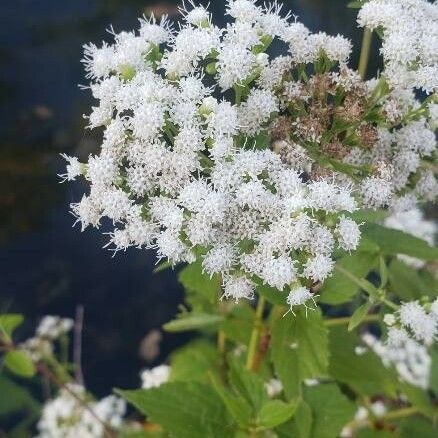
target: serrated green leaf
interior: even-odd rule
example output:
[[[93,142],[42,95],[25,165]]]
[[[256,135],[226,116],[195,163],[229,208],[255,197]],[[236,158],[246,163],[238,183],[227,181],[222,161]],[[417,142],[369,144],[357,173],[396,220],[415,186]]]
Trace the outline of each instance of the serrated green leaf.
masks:
[[[356,411],[356,406],[343,395],[336,384],[324,384],[311,387],[306,387],[304,397],[311,409],[313,419],[310,438],[331,438],[339,436],[341,431],[348,421],[352,420]]]
[[[320,310],[309,311],[306,318],[305,312],[300,309],[295,316],[291,314],[278,318],[273,322],[271,334],[271,343],[272,347],[271,356],[277,376],[279,377],[283,384],[285,392],[289,399],[295,399],[301,393],[301,384],[304,379],[318,377],[325,374],[328,364],[328,341],[327,330],[322,319]]]
[[[19,314],[4,314],[0,316],[0,330],[1,334],[7,338],[9,341],[13,332],[19,325],[21,325],[24,319],[23,315]]]
[[[426,260],[433,260],[438,259],[438,248],[430,246],[428,243],[423,240],[398,230],[387,228],[377,224],[371,223],[365,223],[361,229],[362,235],[374,241],[379,247],[382,253],[390,255],[403,254]]]
[[[230,361],[229,380],[230,384],[235,391],[251,404],[254,413],[258,412],[263,405],[268,401],[267,393],[265,387],[263,379],[258,375],[248,370],[235,360]]]
[[[187,316],[183,316],[179,318],[169,322],[163,325],[163,330],[170,332],[179,332],[195,330],[213,326],[218,324],[224,320],[224,317],[220,315],[208,314],[196,313],[192,313]]]
[[[18,375],[24,377],[32,377],[35,373],[35,367],[31,359],[27,353],[23,351],[19,350],[11,350],[5,353],[4,360],[4,364],[9,370]]]
[[[280,400],[272,400],[264,404],[261,409],[258,416],[258,425],[267,428],[273,428],[282,424],[289,420],[293,415],[297,407],[298,403],[297,401],[291,403],[287,403]]]
[[[211,375],[211,380],[213,384],[213,387],[221,399],[226,408],[228,412],[241,427],[248,427],[250,424],[254,414],[252,407],[250,405],[243,397],[235,395],[223,387],[222,383],[215,377]]]
[[[353,296],[358,292],[359,288],[356,282],[339,271],[335,271],[331,277],[326,280],[323,287],[320,292],[320,302],[333,305],[344,303],[350,301]],[[336,266],[343,268],[352,274],[359,278],[365,277],[373,268],[376,264],[378,257],[377,253],[367,252],[358,252],[348,256],[344,257],[336,262]]]
[[[357,355],[355,351],[356,346],[360,346],[360,340],[356,333],[352,332],[347,332],[344,327],[331,327],[329,334],[330,359],[329,370],[329,374],[335,379],[351,387],[354,391],[363,396],[371,396],[378,393],[387,395],[391,397],[396,396],[398,385],[398,380],[394,370],[385,367],[379,358],[372,352],[367,352],[361,355]]]
[[[185,345],[171,354],[170,360],[171,368],[170,381],[189,381],[193,380],[206,382],[208,379],[208,373],[217,370],[219,365],[219,359],[216,346],[205,340],[195,340]]]
[[[205,438],[206,436],[214,438],[222,438],[226,436],[232,436],[233,427],[220,398],[210,386],[196,382],[169,382],[159,387],[146,390],[135,390],[129,391],[117,390],[115,391],[127,400],[152,421],[159,424],[171,435],[180,438]]]
[[[361,323],[368,313],[372,306],[372,303],[368,302],[365,303],[357,308],[351,317],[348,326],[348,331],[352,331],[355,328]]]

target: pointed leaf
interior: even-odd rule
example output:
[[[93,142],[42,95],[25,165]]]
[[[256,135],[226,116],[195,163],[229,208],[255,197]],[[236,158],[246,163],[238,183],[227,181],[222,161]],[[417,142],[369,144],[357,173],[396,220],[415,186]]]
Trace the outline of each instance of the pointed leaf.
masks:
[[[216,325],[223,321],[223,316],[213,314],[193,313],[174,320],[167,323],[163,325],[163,329],[169,332],[178,332],[194,330],[212,326]]]
[[[368,313],[371,307],[372,307],[372,303],[371,302],[367,302],[357,308],[351,317],[348,326],[348,331],[352,331],[355,328],[361,323]]]
[[[27,353],[23,351],[19,350],[11,350],[6,353],[4,359],[4,363],[7,368],[14,373],[20,376],[25,377],[32,377],[35,373],[35,367],[31,359]]]
[[[266,403],[261,409],[258,416],[258,424],[263,427],[268,428],[273,428],[282,424],[289,420],[292,416],[297,408],[298,402],[286,403],[280,400],[271,400]]]
[[[309,311],[306,318],[305,312],[300,309],[295,316],[290,313],[275,320],[272,326],[272,358],[277,376],[279,377],[283,384],[285,392],[289,399],[297,397],[300,393],[300,386],[304,379],[318,377],[325,374],[328,364],[328,343],[327,330],[322,319],[320,309]]]
[[[169,382],[157,388],[146,390],[133,390],[127,391],[119,390],[115,391],[126,399],[152,421],[161,425],[170,435],[182,438],[204,438],[208,436],[214,438],[221,438],[225,436],[232,436],[232,427],[221,400],[211,387],[197,382]]]

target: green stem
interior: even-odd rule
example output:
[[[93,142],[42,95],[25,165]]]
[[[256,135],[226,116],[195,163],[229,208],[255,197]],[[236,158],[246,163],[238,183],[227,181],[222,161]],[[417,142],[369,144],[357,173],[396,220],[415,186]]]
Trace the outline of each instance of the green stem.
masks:
[[[380,300],[383,303],[387,306],[394,310],[399,310],[399,306],[398,306],[394,303],[384,297],[381,297]]]
[[[260,332],[261,325],[265,303],[265,299],[263,296],[259,296],[259,298],[256,309],[254,321],[249,344],[246,365],[247,370],[253,370],[255,362],[258,340]]]
[[[329,327],[342,325],[346,325],[350,323],[351,317],[339,317],[341,318],[336,318],[326,319],[324,322],[325,326]],[[366,315],[360,323],[371,322],[379,320],[379,314],[369,314],[371,315]]]
[[[372,36],[372,31],[366,27],[364,30],[363,36],[360,56],[358,70],[360,76],[363,80],[365,77],[369,58]]]

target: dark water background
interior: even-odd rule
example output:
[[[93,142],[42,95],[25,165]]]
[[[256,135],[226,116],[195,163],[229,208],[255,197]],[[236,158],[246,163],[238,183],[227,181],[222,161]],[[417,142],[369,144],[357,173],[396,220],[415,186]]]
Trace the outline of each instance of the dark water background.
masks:
[[[59,157],[60,151],[85,158],[98,147],[99,134],[84,130],[85,123],[82,114],[88,113],[92,102],[90,94],[79,89],[77,83],[86,84],[80,62],[83,42],[111,40],[105,30],[112,23],[116,31],[134,29],[137,25],[137,17],[153,9],[176,14],[176,2],[157,2],[134,0],[1,0],[0,5],[0,312],[20,312],[26,315],[27,321],[20,334],[24,337],[31,333],[37,320],[46,313],[73,317],[77,306],[84,305],[85,323],[83,334],[83,366],[88,388],[97,395],[107,394],[114,387],[135,387],[139,385],[138,373],[141,368],[154,365],[164,360],[170,351],[186,340],[185,336],[163,335],[159,355],[148,363],[139,352],[139,345],[146,335],[173,317],[182,298],[182,291],[173,272],[152,273],[155,263],[154,253],[132,249],[113,258],[110,252],[102,249],[107,239],[95,230],[82,233],[72,227],[73,218],[68,212],[68,203],[78,201],[84,188],[79,184],[59,185],[56,174],[63,171],[64,162]],[[284,0],[285,9],[291,9],[312,31],[323,30],[331,34],[342,33],[360,47],[361,33],[355,22],[356,11],[346,8],[346,0]],[[219,24],[224,23],[224,1],[212,0],[211,8]],[[351,63],[357,66],[357,52]],[[372,62],[376,67],[376,56]]]

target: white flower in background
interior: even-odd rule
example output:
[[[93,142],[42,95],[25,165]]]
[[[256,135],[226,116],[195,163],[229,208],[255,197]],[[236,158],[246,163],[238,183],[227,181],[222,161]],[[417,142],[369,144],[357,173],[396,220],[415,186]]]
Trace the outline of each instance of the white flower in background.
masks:
[[[88,409],[73,396],[72,392],[82,399],[84,399],[86,395],[85,389],[81,386],[73,384],[68,384],[66,388],[61,389],[56,397],[46,402],[43,408],[41,417],[37,425],[38,433],[37,438],[99,438],[105,436],[105,431],[102,422],[115,430],[120,429],[123,423],[123,417],[126,411],[126,402],[118,397],[111,395],[98,401],[92,401],[88,402]]]
[[[422,210],[415,208],[410,210],[397,212],[394,213],[385,219],[384,223],[387,227],[399,230],[412,235],[421,239],[428,243],[430,245],[434,245],[435,237],[437,231],[435,222],[425,219]],[[423,267],[425,263],[424,261],[413,257],[400,254],[398,258],[414,268],[419,268]]]
[[[43,317],[38,326],[36,330],[36,335],[43,338],[47,338],[53,340],[58,338],[62,335],[68,333],[72,329],[74,322],[71,318],[63,318],[56,316],[46,315],[48,316]]]
[[[401,380],[405,381],[415,386],[425,389],[429,386],[429,380],[431,364],[431,359],[425,347],[407,336],[405,339],[399,339],[397,344],[391,343],[383,343],[372,334],[366,332],[362,338],[365,344],[375,353],[379,356],[386,367],[394,366]]]
[[[160,365],[151,369],[146,369],[141,372],[140,375],[142,383],[142,388],[146,389],[155,388],[160,386],[168,381],[169,379],[171,368],[167,365]]]

